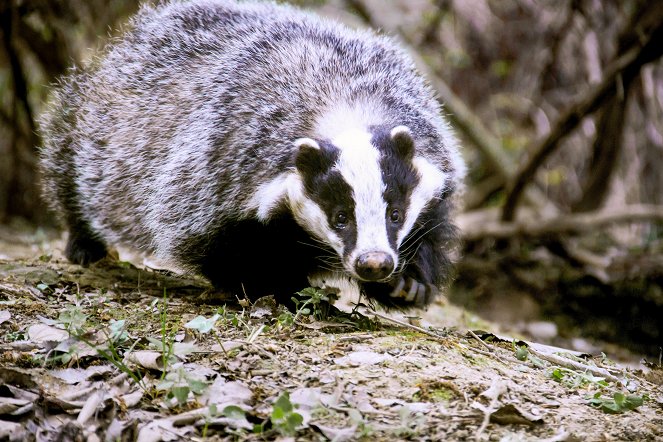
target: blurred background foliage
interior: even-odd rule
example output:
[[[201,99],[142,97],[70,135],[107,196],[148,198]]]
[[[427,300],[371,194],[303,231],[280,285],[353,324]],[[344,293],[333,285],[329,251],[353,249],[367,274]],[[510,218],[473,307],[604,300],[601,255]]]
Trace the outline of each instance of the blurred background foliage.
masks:
[[[540,320],[553,326],[553,338],[562,339],[583,333],[654,354],[663,342],[663,259],[661,241],[663,170],[663,2],[646,0],[303,0],[294,2],[357,27],[369,26],[399,38],[408,48],[438,94],[461,140],[470,171],[459,222],[464,240],[452,300],[523,329]],[[139,6],[134,0],[3,0],[0,4],[0,222],[8,223],[18,218],[40,225],[53,223],[40,200],[35,165],[39,142],[35,121],[52,83],[72,65],[86,60]]]

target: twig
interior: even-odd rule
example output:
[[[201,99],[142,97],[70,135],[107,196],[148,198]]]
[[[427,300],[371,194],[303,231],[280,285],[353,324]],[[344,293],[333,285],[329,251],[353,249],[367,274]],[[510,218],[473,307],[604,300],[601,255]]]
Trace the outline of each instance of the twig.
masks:
[[[486,408],[477,402],[475,402],[474,407],[477,408],[483,412],[483,418],[481,426],[477,430],[475,434],[475,440],[481,440],[481,436],[489,424],[491,415],[498,409],[499,401],[499,397],[507,391],[507,384],[501,379],[496,377],[493,380],[488,390],[484,391],[481,395],[490,399],[490,403]]]
[[[495,352],[493,348],[484,341],[475,333],[471,330],[468,329],[468,334],[479,342],[483,347],[488,350],[481,350],[477,348],[470,347],[472,351],[491,357],[504,364],[506,364],[504,360]],[[496,370],[500,371],[502,370],[495,367]]]
[[[663,222],[663,206],[657,205],[637,205],[628,205],[618,209],[612,209],[586,213],[572,214],[565,215],[545,220],[531,219],[523,219],[512,222],[506,222],[495,220],[492,212],[471,212],[459,215],[458,220],[464,240],[475,240],[483,238],[506,238],[516,236],[540,237],[552,234],[584,232],[617,223],[644,222]]]
[[[602,368],[585,364],[553,354],[545,354],[538,351],[529,346],[527,350],[539,358],[560,366],[571,369],[585,372],[589,372],[595,375],[603,377],[610,381],[620,384],[620,385],[624,383],[621,379],[613,375],[606,370]]]
[[[494,350],[489,346],[477,335],[472,330],[468,330],[468,334],[478,341],[478,342],[490,352],[491,352]]]
[[[576,128],[583,118],[598,109],[611,94],[620,78],[626,72],[631,73],[640,69],[646,63],[663,55],[663,47],[660,43],[663,39],[663,21],[643,39],[643,44],[634,46],[614,61],[606,70],[602,82],[592,88],[575,103],[571,105],[559,119],[548,135],[531,149],[528,160],[523,162],[510,187],[503,210],[501,220],[506,221],[512,221],[521,195],[527,185],[532,179],[538,169],[543,163],[559,146],[559,141]]]
[[[417,331],[421,333],[432,337],[441,342],[448,342],[444,337],[425,329],[399,320],[380,313],[374,310],[367,308],[364,309],[364,314],[368,315],[372,315],[376,316],[380,318],[407,328]]]

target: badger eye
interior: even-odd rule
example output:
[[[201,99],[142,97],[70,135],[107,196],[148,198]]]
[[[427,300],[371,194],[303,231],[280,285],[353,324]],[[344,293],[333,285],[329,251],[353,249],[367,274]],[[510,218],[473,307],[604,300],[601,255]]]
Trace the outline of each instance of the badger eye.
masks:
[[[397,209],[393,209],[390,214],[390,219],[393,223],[397,223],[401,221],[401,215],[399,210]]]
[[[346,213],[341,211],[342,212],[338,212],[335,216],[334,223],[335,221],[335,227],[338,229],[343,229],[347,226],[348,220],[347,214]]]

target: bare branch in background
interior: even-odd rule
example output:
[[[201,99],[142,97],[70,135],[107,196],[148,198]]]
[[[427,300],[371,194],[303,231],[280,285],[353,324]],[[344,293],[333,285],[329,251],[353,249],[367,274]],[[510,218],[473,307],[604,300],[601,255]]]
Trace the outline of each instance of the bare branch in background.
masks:
[[[615,90],[621,82],[630,82],[639,72],[641,67],[645,64],[659,58],[663,55],[663,47],[660,43],[663,39],[663,8],[654,7],[652,12],[658,20],[643,37],[640,44],[629,48],[626,52],[621,54],[605,71],[604,78],[601,83],[589,89],[587,93],[567,109],[565,113],[560,117],[548,136],[543,139],[531,149],[528,159],[522,162],[519,170],[510,187],[502,213],[502,220],[511,222],[514,218],[516,209],[523,191],[528,183],[532,180],[536,172],[546,159],[558,148],[560,140],[574,130],[582,119],[596,110],[604,104],[608,98],[615,94]]]
[[[434,15],[426,27],[422,35],[419,45],[430,45],[436,43],[437,39],[436,35],[442,22],[443,17],[448,10],[451,2],[451,0],[436,0],[435,3],[436,10]]]
[[[476,211],[459,215],[458,223],[461,229],[463,239],[471,241],[486,238],[537,237],[566,233],[579,233],[597,230],[611,224],[641,222],[654,222],[663,223],[663,206],[653,205],[630,205],[625,207],[588,213],[568,214],[550,219],[539,219],[529,218],[511,222],[498,221],[495,211]]]

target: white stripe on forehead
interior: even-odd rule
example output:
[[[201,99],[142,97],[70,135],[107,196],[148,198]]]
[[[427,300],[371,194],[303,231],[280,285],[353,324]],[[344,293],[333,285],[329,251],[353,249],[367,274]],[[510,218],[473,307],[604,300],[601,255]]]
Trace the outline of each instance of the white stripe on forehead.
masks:
[[[389,244],[385,217],[387,205],[383,197],[385,189],[380,166],[380,152],[371,142],[372,135],[364,130],[349,130],[332,139],[332,143],[340,150],[339,158],[335,166],[352,189],[355,206],[355,214],[357,229],[357,242],[352,255],[356,257],[363,253],[374,251],[381,251],[390,253],[396,262],[396,257]]]
[[[334,140],[341,133],[347,131],[352,131],[365,132],[367,127],[384,124],[382,117],[385,113],[383,105],[366,98],[350,104],[343,102],[333,103],[327,106],[320,114],[316,121],[315,130],[315,135],[320,139]]]

